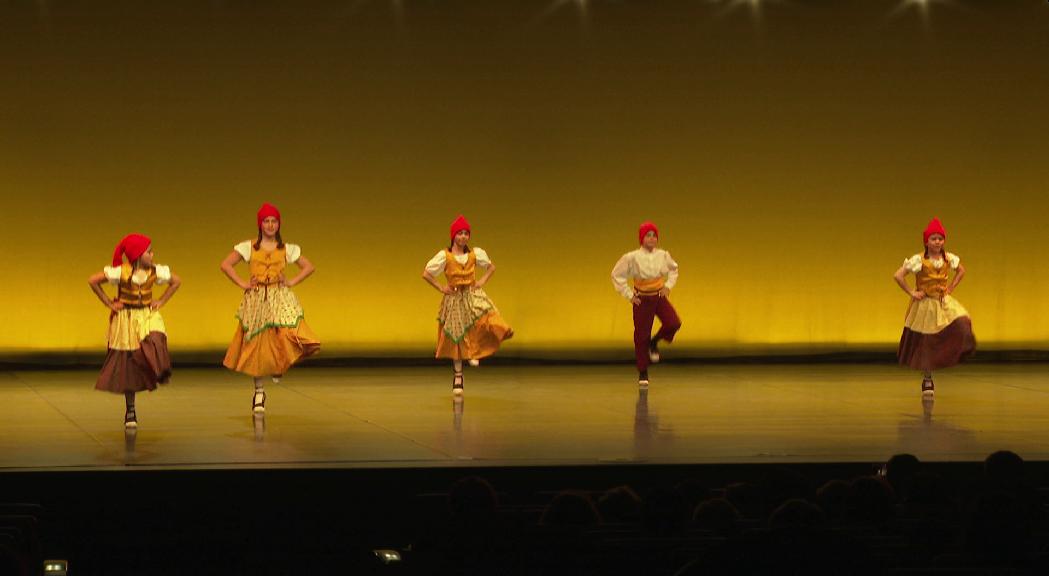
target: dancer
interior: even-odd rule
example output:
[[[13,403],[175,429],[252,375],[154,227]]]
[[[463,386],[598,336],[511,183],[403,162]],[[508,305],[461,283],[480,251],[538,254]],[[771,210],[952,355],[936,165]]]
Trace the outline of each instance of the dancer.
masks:
[[[264,412],[266,399],[264,382],[269,377],[275,385],[293,364],[319,351],[320,343],[305,322],[303,310],[291,289],[313,273],[315,268],[307,258],[301,255],[300,246],[283,242],[281,234],[281,216],[277,208],[267,203],[257,211],[257,239],[238,243],[221,264],[221,268],[230,280],[245,292],[237,313],[238,325],[224,360],[224,367],[252,376],[254,381],[252,404],[253,412]],[[241,261],[249,264],[249,280],[242,280],[234,268]],[[285,271],[287,264],[297,264],[298,274],[290,278],[286,278]]]
[[[898,350],[899,364],[923,371],[922,396],[931,396],[935,393],[932,371],[956,365],[975,351],[975,340],[968,311],[951,295],[967,273],[958,256],[945,250],[946,231],[939,219],[933,218],[923,232],[924,251],[906,259],[894,275],[895,282],[911,297]],[[915,288],[911,289],[906,280],[907,273],[915,274]],[[950,269],[955,271],[954,278],[950,279]]]
[[[666,250],[658,248],[659,232],[655,224],[646,221],[639,227],[639,243],[641,247],[622,256],[612,270],[612,281],[616,291],[633,304],[634,342],[639,386],[645,387],[649,385],[648,365],[660,362],[659,342],[664,341],[670,343],[681,326],[681,322],[669,299],[670,290],[675,286],[678,278],[678,265]],[[656,316],[662,325],[654,337],[651,333]],[[632,279],[633,287],[629,285]]]
[[[171,273],[169,267],[155,264],[150,237],[138,234],[129,234],[123,238],[114,250],[111,266],[105,266],[102,271],[91,276],[88,281],[92,291],[111,312],[107,340],[107,356],[95,385],[95,389],[124,395],[126,406],[124,425],[130,429],[138,427],[134,396],[137,392],[156,389],[158,384],[168,383],[172,372],[164,322],[159,310],[169,301],[181,284],[180,279]],[[114,285],[117,290],[116,298],[110,299],[102,288],[103,283]],[[158,300],[153,298],[153,287],[167,284],[166,289]]]
[[[502,342],[513,336],[513,331],[502,318],[495,306],[483,289],[495,272],[495,266],[485,251],[479,248],[470,249],[471,229],[466,219],[461,215],[452,223],[450,231],[451,241],[448,248],[440,250],[426,265],[422,274],[423,279],[443,294],[438,316],[438,340],[436,357],[451,359],[453,363],[453,393],[462,394],[464,385],[463,359],[472,363],[495,353]],[[443,272],[447,283],[443,286],[435,278]],[[479,279],[474,278],[477,266],[485,272]]]

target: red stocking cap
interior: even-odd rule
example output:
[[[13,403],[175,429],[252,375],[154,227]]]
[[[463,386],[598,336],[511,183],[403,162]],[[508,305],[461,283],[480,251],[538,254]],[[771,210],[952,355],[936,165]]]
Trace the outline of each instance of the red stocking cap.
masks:
[[[923,233],[923,244],[927,243],[931,235],[937,234],[946,238],[946,232],[941,222],[938,218],[933,218],[926,227]]]
[[[450,236],[453,241],[459,231],[464,231],[470,232],[471,228],[469,222],[460,214],[451,225],[450,230]]]
[[[263,220],[268,217],[273,217],[277,219],[278,223],[280,223],[281,218],[279,210],[274,206],[268,203],[264,203],[257,212],[257,226],[261,229]]]
[[[116,245],[113,256],[112,266],[117,267],[122,265],[122,258],[125,254],[129,262],[133,262],[139,258],[151,246],[151,239],[144,235],[132,233],[126,236]]]
[[[643,244],[644,239],[648,232],[654,232],[657,238],[659,237],[659,232],[657,226],[653,223],[649,221],[645,221],[640,225],[639,230],[639,244]]]

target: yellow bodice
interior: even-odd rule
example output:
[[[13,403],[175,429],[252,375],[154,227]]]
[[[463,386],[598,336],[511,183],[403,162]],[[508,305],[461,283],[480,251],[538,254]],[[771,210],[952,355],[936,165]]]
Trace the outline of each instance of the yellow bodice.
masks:
[[[473,285],[475,281],[476,259],[476,255],[473,251],[469,252],[466,263],[461,263],[455,258],[455,254],[450,251],[446,251],[446,261],[444,273],[449,286],[455,288],[459,288]]]
[[[277,283],[286,265],[286,252],[284,247],[277,248],[271,251],[258,250],[252,246],[251,256],[249,264],[251,276],[260,284],[267,285],[271,285]]]
[[[930,296],[939,297],[945,294],[949,283],[950,264],[945,256],[943,260],[940,268],[936,268],[933,261],[923,256],[921,269],[916,275],[916,288],[921,291]]]

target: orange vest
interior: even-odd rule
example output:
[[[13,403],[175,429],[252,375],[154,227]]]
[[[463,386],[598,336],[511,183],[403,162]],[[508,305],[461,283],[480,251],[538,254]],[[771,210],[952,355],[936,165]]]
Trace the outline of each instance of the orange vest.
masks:
[[[933,261],[923,256],[922,261],[922,268],[916,275],[916,285],[917,289],[930,296],[939,297],[946,293],[949,281],[950,264],[944,254],[943,259],[942,267],[938,269],[934,266]]]
[[[135,307],[148,307],[152,302],[152,292],[156,279],[156,273],[154,268],[150,268],[148,275],[144,283],[140,285],[133,282],[131,278],[133,274],[133,266],[126,262],[122,264],[120,281],[118,287],[118,300],[125,305]]]
[[[461,264],[456,260],[455,256],[450,250],[446,250],[446,261],[444,273],[449,286],[455,288],[459,288],[473,285],[475,281],[476,256],[473,251],[469,252],[467,260],[465,264]]]
[[[286,253],[285,248],[277,248],[271,251],[256,250],[253,245],[249,262],[249,267],[251,275],[259,284],[266,285],[276,284],[286,265]]]

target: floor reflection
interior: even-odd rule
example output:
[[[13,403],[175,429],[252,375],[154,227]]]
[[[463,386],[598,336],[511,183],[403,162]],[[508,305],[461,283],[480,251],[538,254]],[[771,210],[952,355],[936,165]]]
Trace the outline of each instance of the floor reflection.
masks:
[[[455,395],[452,402],[453,412],[453,427],[457,434],[461,433],[464,410],[464,397],[461,395]]]
[[[137,428],[124,428],[125,454],[125,459],[129,460],[134,458],[136,449],[137,433]]]
[[[908,417],[898,423],[898,450],[915,454],[921,456],[925,455],[950,456],[954,454],[965,454],[978,453],[986,449],[980,446],[975,430],[959,426],[950,422],[950,412],[944,410],[938,419],[934,418],[935,396],[922,396],[921,401],[922,412],[920,417]]]
[[[254,439],[257,442],[262,442],[265,438],[265,431],[266,427],[265,420],[265,412],[254,412],[252,415],[252,419]]]
[[[910,452],[927,461],[981,461],[992,451],[1007,447],[1032,460],[1049,459],[1049,385],[1043,365],[972,365],[953,369],[933,398],[923,399],[914,380],[890,365],[662,366],[658,382],[646,391],[627,383],[622,366],[488,366],[472,373],[471,420],[465,421],[465,398],[453,399],[445,366],[304,369],[294,383],[272,388],[272,398],[282,409],[256,418],[248,410],[242,380],[219,369],[188,369],[181,373],[178,392],[141,399],[148,418],[137,432],[125,434],[118,415],[120,399],[85,389],[82,372],[73,370],[19,371],[11,382],[0,381],[0,468],[232,465],[331,463],[352,466],[436,465],[467,460],[503,465],[542,463],[577,464],[611,461],[676,463],[884,461],[891,453]]]
[[[673,436],[673,429],[669,427],[661,428],[658,414],[650,409],[649,396],[649,387],[639,387],[634,416],[634,432],[633,436],[635,457],[642,458],[649,457],[665,451],[670,446]]]

